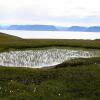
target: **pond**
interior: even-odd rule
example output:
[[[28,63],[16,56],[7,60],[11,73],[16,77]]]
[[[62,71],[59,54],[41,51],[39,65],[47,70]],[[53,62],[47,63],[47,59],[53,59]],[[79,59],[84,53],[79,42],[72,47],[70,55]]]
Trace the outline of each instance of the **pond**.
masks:
[[[100,56],[100,51],[98,50],[88,50],[76,49],[60,48],[47,48],[49,49],[45,48],[47,49],[31,50],[18,51],[14,51],[4,52],[0,53],[0,65],[3,66],[18,67],[25,67],[38,68],[47,67],[59,64],[67,60],[73,59],[76,58],[85,58],[96,57]]]

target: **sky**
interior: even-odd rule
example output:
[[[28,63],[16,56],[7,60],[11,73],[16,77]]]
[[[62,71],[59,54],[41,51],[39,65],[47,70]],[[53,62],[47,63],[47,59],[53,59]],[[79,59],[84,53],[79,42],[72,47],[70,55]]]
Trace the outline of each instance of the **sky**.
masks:
[[[90,26],[100,26],[100,0],[0,0],[0,25],[17,24],[45,24],[50,25],[67,26],[73,25]]]

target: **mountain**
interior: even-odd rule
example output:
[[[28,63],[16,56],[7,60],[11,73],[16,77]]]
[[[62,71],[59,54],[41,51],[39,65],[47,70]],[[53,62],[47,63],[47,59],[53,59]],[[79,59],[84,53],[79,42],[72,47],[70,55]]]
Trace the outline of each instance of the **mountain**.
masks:
[[[88,27],[76,26],[72,26],[70,27],[58,27],[56,28],[60,31],[71,31],[84,32],[100,32],[100,26],[94,26]]]
[[[83,32],[87,30],[87,28],[86,27],[76,26],[72,26],[70,27],[69,27],[67,31],[79,31]]]
[[[92,26],[94,27],[90,27],[85,31],[90,32],[100,32],[100,26]]]
[[[11,25],[9,26],[0,26],[0,29],[3,30],[3,29],[6,30],[24,30],[28,31],[26,30],[33,31],[71,31],[84,32],[100,32],[100,26],[95,26],[87,27],[79,26],[75,26],[65,27],[61,26],[47,25]]]
[[[26,30],[39,31],[57,31],[56,27],[52,25],[12,25],[10,26],[6,29],[11,30]]]

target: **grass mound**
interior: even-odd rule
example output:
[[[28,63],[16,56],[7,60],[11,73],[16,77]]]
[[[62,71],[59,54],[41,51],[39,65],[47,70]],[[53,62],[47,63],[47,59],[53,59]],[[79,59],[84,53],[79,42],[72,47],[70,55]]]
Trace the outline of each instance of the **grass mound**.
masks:
[[[53,67],[58,68],[59,68],[71,66],[73,67],[78,66],[88,65],[95,64],[100,64],[100,57],[95,57],[91,58],[78,58],[69,60],[55,66]]]

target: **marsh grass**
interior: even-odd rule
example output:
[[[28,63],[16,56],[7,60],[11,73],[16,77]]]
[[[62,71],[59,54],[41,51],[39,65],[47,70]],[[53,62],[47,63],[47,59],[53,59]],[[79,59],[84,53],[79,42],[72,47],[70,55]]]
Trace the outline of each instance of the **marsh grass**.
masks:
[[[69,67],[57,69],[38,69],[20,68],[14,68],[0,67],[0,100],[40,100],[80,100],[99,100],[100,96],[99,93],[100,95],[100,69],[99,65],[87,65],[85,66]]]
[[[55,66],[53,67],[57,68],[68,67],[69,66],[74,67],[77,66],[75,67],[79,66],[88,65],[96,64],[94,65],[99,65],[100,63],[100,57],[93,57],[91,58],[79,58],[73,59],[66,61],[65,61],[62,63]]]

